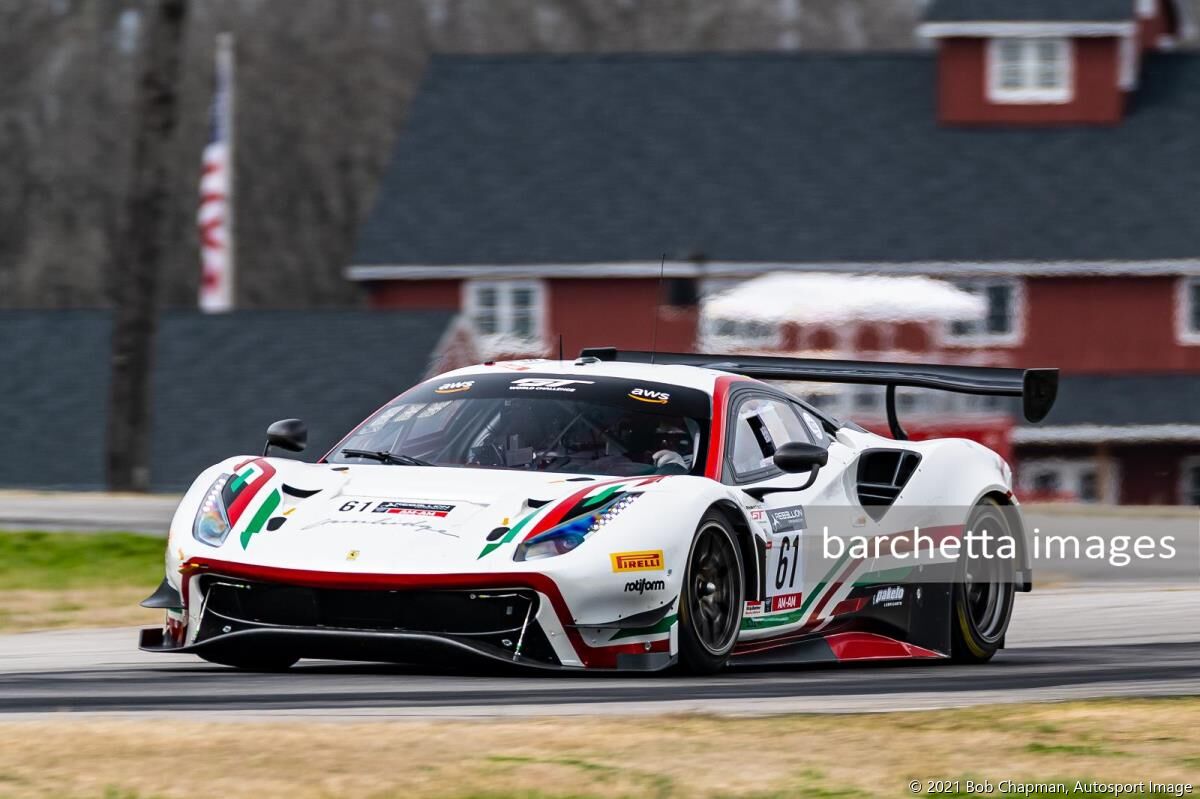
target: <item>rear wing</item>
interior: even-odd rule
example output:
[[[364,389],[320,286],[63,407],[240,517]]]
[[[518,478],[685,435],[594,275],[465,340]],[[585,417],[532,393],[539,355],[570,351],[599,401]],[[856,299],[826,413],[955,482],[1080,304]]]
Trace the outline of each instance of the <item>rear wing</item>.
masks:
[[[599,360],[703,367],[765,380],[824,382],[886,386],[888,423],[894,438],[906,439],[896,414],[895,392],[896,386],[928,388],[968,394],[1018,397],[1022,399],[1024,417],[1031,422],[1041,422],[1053,407],[1057,394],[1059,370],[1051,368],[1029,369],[793,358],[772,356],[659,353],[619,350],[615,348],[589,348],[583,350],[580,357],[591,357]]]

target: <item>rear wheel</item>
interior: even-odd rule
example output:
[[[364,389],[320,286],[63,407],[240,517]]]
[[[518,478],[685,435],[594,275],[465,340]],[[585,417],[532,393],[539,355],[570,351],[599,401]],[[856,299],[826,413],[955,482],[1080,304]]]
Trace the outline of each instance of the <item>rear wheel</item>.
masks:
[[[981,663],[989,661],[1002,645],[1011,616],[1015,589],[1015,569],[1013,561],[996,557],[997,546],[993,539],[988,557],[968,558],[965,550],[961,558],[960,579],[953,588],[951,623],[951,655],[956,662]],[[985,530],[994,538],[1014,535],[1002,509],[995,501],[988,499],[976,506],[968,520],[967,528],[978,533]]]
[[[744,592],[741,554],[734,534],[726,518],[717,511],[709,511],[701,520],[690,548],[679,609],[680,623],[680,661],[683,668],[691,673],[710,674],[719,671],[725,664],[736,642],[741,622]]]
[[[239,670],[257,672],[282,672],[287,670],[300,659],[285,652],[252,652],[246,652],[211,654],[202,654],[201,658],[211,663],[231,667]]]

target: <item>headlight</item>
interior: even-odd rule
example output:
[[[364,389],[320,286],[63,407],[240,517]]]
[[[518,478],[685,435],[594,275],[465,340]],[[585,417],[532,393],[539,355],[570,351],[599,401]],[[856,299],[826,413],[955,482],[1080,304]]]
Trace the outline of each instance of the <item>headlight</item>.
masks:
[[[193,526],[193,535],[196,540],[214,547],[219,547],[224,543],[231,529],[222,492],[231,476],[226,474],[219,477],[207,491],[196,515]]]
[[[641,494],[635,493],[626,493],[600,508],[569,520],[518,545],[514,554],[514,560],[520,562],[557,556],[571,551],[578,547],[592,534],[598,531],[632,503]]]

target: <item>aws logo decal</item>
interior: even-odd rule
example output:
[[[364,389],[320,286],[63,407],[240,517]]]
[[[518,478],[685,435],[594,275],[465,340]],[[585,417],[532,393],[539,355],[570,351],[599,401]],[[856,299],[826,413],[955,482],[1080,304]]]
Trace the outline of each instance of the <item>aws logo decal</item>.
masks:
[[[627,395],[632,399],[652,404],[666,405],[669,401],[671,395],[667,392],[663,392],[640,388],[635,388]]]
[[[437,387],[434,392],[437,394],[447,394],[458,393],[470,390],[474,386],[474,381],[462,381],[458,382],[447,383]]]

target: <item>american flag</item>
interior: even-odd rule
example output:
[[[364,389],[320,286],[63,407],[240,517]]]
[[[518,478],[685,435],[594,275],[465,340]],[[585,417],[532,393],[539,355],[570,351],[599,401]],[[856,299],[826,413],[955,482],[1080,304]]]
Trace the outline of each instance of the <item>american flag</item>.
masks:
[[[233,46],[230,34],[223,34],[218,38],[215,87],[210,116],[210,137],[203,154],[200,207],[198,217],[202,263],[199,304],[202,311],[210,313],[227,312],[233,308],[234,252],[232,209],[233,189]]]

